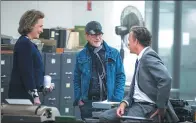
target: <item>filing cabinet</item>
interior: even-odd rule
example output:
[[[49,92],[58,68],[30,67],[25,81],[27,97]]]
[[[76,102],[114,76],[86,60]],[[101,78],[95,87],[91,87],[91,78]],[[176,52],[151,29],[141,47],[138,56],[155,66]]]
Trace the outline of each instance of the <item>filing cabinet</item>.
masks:
[[[66,51],[66,52],[62,54],[62,80],[71,81],[73,81],[73,75],[76,59],[76,51]]]
[[[62,63],[61,80],[61,89],[60,106],[60,111],[62,115],[68,115],[66,114],[73,115],[74,115],[74,109],[73,105],[74,97],[74,89],[73,78],[75,62],[75,57],[76,52],[74,51],[67,51],[62,54]],[[68,106],[69,108],[69,113],[68,110]]]
[[[60,79],[60,73],[61,65],[60,67],[61,63],[61,54],[50,53],[46,53],[45,56],[45,75],[49,75],[53,78],[51,79]]]
[[[45,75],[50,75],[52,78],[52,83],[54,83],[55,87],[55,89],[51,92],[46,95],[47,96],[40,95],[40,101],[41,101],[43,105],[57,107],[61,113],[61,115],[78,116],[76,117],[80,118],[80,112],[78,108],[79,107],[73,107],[74,95],[74,88],[73,77],[77,51],[66,51],[66,52],[62,54],[52,53],[41,53],[42,58],[44,65]],[[1,87],[1,100],[3,100],[8,97],[8,91],[9,87],[8,83],[11,73],[12,66],[13,56],[12,54],[2,54],[1,59],[1,82],[2,80]]]
[[[4,102],[7,97],[8,99],[9,80],[10,81],[11,74],[13,63],[13,54],[11,53],[7,53],[5,54],[1,54],[1,102]]]
[[[7,84],[1,84],[1,103],[4,103],[6,98],[8,98],[8,93],[9,85]]]
[[[11,56],[13,55],[9,54],[1,54],[1,74],[4,75],[10,75],[11,73]]]
[[[58,44],[59,40],[59,33],[60,33],[59,29],[55,28],[51,28],[50,31],[50,39],[55,40],[56,40],[57,44],[57,49],[59,46],[59,42]]]
[[[43,53],[41,53],[42,60],[43,64],[44,74],[45,76],[45,54]]]
[[[78,106],[75,106],[74,109],[74,115],[77,119],[81,119],[81,115],[80,110]]]
[[[53,91],[48,93],[47,95],[43,97],[44,99],[44,100],[43,104],[47,106],[53,106],[58,108],[59,110],[59,100],[60,96],[59,98],[60,92],[60,80],[54,80],[51,82],[55,84],[55,87]]]
[[[73,82],[62,82],[61,85],[61,98],[64,99],[60,101],[65,104],[72,103],[73,103],[74,97],[74,87]]]
[[[45,54],[43,53],[41,53],[43,63],[45,66]],[[45,70],[45,67],[44,68]]]
[[[1,84],[9,84],[10,79],[10,75],[2,74],[1,72]],[[1,69],[1,71],[2,71],[2,70]]]
[[[60,112],[62,116],[63,115],[74,116],[74,107],[69,105],[65,105],[65,106],[60,108]]]
[[[39,38],[48,39],[50,39],[50,29],[45,28],[44,30],[43,28],[43,33],[40,34]]]
[[[13,68],[13,56],[14,58],[13,54],[10,54],[10,61],[11,59],[10,65],[11,71],[10,72],[10,76]]]
[[[43,102],[42,101],[43,105],[55,107],[59,109],[59,100],[58,96],[57,92],[58,94],[57,90],[52,90],[54,91],[44,97],[44,101]]]
[[[12,60],[13,54],[1,54],[1,84],[8,84],[10,80],[11,72],[13,64],[12,66]]]
[[[70,108],[69,111],[72,112],[74,111],[73,103],[74,99],[74,92],[73,83],[71,82],[66,82],[64,83],[63,81],[64,85],[61,83],[61,89],[60,104],[60,109],[61,115],[67,115],[65,114],[69,112],[64,112],[66,111],[65,108]],[[69,115],[73,115],[75,114],[71,114]]]
[[[41,53],[42,60],[44,67],[44,71],[45,69],[45,54],[43,53]],[[42,93],[39,94],[39,95],[41,103],[42,103],[44,98]],[[45,75],[45,72],[44,73]]]
[[[46,75],[50,75],[52,77],[52,81],[50,82],[54,83],[54,87],[55,86],[54,90],[46,95],[47,96],[42,97],[44,101],[43,104],[47,106],[53,106],[59,108],[59,100],[60,96],[59,98],[60,92],[60,73],[61,69],[60,71],[61,65],[60,67],[61,63],[61,54],[51,53],[46,53],[42,55],[42,59],[44,57],[45,74]]]

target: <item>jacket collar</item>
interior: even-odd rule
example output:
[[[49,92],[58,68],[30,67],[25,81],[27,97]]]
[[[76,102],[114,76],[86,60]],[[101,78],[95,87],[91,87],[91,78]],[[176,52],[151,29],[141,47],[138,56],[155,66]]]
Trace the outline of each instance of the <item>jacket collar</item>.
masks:
[[[106,58],[110,58],[114,60],[115,62],[115,57],[113,56],[112,51],[110,47],[111,46],[107,46],[109,45],[103,40],[103,45],[105,49],[106,54]],[[91,57],[90,56],[90,55],[89,51],[87,47],[87,43],[84,47],[84,48],[86,51],[87,56]]]

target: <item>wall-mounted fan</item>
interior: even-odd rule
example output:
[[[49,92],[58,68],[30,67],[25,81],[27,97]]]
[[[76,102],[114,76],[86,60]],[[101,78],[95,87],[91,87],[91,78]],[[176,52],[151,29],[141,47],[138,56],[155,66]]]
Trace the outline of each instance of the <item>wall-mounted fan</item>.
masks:
[[[144,26],[144,23],[141,12],[135,7],[133,6],[128,6],[124,8],[121,14],[120,21],[121,22],[121,26],[116,26],[115,28],[116,34],[121,36],[121,46],[120,53],[123,60],[124,58],[124,52],[123,45],[124,43],[127,48],[128,46],[128,40],[124,40],[126,39],[124,37],[128,35],[129,31],[132,26]]]

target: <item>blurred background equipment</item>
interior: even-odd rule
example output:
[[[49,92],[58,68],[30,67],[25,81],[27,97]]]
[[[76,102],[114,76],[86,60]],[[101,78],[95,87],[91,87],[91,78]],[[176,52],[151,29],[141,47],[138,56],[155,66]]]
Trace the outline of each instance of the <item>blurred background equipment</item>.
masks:
[[[56,40],[48,39],[44,39],[40,38],[39,40],[40,40],[42,44],[43,42],[43,45],[42,52],[49,53],[55,53],[56,51],[57,45],[57,41]]]
[[[12,44],[12,41],[15,39],[11,36],[1,34],[1,50],[13,50],[14,46],[14,44]]]
[[[31,41],[35,44],[36,44],[39,51],[42,52],[42,50],[44,43],[41,42],[41,40],[35,39]]]
[[[73,29],[67,29],[59,27],[53,28],[47,29],[49,28],[43,29],[43,33],[40,35],[40,39],[42,43],[44,43],[43,47],[42,52],[49,53],[62,53],[66,51],[67,50],[73,50],[83,48],[83,47],[86,43],[84,27],[86,26],[75,26],[75,28]]]
[[[55,107],[42,106],[34,105],[28,100],[12,99],[7,99],[7,104],[3,104],[1,105],[1,109],[2,123],[32,123],[32,121],[35,123],[40,123],[50,121],[55,121],[55,117],[58,116],[60,116],[60,114],[57,108]]]
[[[128,6],[124,8],[121,14],[121,16],[120,20],[121,24],[120,26],[116,26],[115,29],[116,34],[121,36],[121,46],[120,53],[123,61],[124,57],[124,43],[127,48],[128,48],[128,39],[127,41],[129,31],[132,26],[144,26],[144,22],[142,16],[140,12],[136,7],[132,6]]]
[[[69,34],[65,28],[57,27],[53,28],[47,29],[49,28],[43,29],[43,33],[41,33],[40,38],[42,39],[51,40],[55,40],[56,42],[56,46],[53,45],[52,47],[48,45],[45,45],[44,43],[43,48],[44,52],[55,52],[62,53],[66,47],[67,43],[67,40],[69,36],[68,34]]]
[[[195,122],[196,120],[195,118],[196,114],[196,105],[192,105],[188,104],[191,103],[186,100],[180,99],[170,99],[170,101],[174,109],[174,110],[180,121],[178,122]]]
[[[70,32],[70,34],[67,44],[66,49],[77,49],[80,45],[81,47],[80,43],[81,37],[80,38],[81,33],[77,32]]]
[[[83,47],[87,42],[85,36],[85,26],[82,26],[76,25],[74,30],[76,30],[74,31],[79,33],[79,47]]]

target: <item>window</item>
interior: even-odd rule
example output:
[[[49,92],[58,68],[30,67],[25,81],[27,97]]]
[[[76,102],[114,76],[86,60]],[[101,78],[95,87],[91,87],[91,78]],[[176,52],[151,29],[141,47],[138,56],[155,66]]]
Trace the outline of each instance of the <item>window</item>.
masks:
[[[180,80],[180,98],[183,99],[193,100],[196,99],[196,57],[193,55],[196,54],[196,37],[195,33],[196,25],[196,2],[194,1],[183,1],[182,6],[182,38],[181,49]],[[173,67],[172,64],[173,57],[172,59],[173,46],[174,24],[174,1],[160,1],[160,5],[159,26],[159,31],[158,48],[158,52],[160,57],[161,57],[169,71],[172,76]],[[145,10],[145,20],[147,28],[151,30],[152,24],[152,1],[146,1]]]
[[[196,56],[195,58],[196,50],[196,35],[195,31],[196,27],[196,17],[195,19],[196,13],[196,2],[194,1],[183,1],[182,8],[182,30],[183,34],[181,48],[181,54],[180,77],[180,94],[181,98],[186,99],[192,100],[195,99],[196,95]]]

